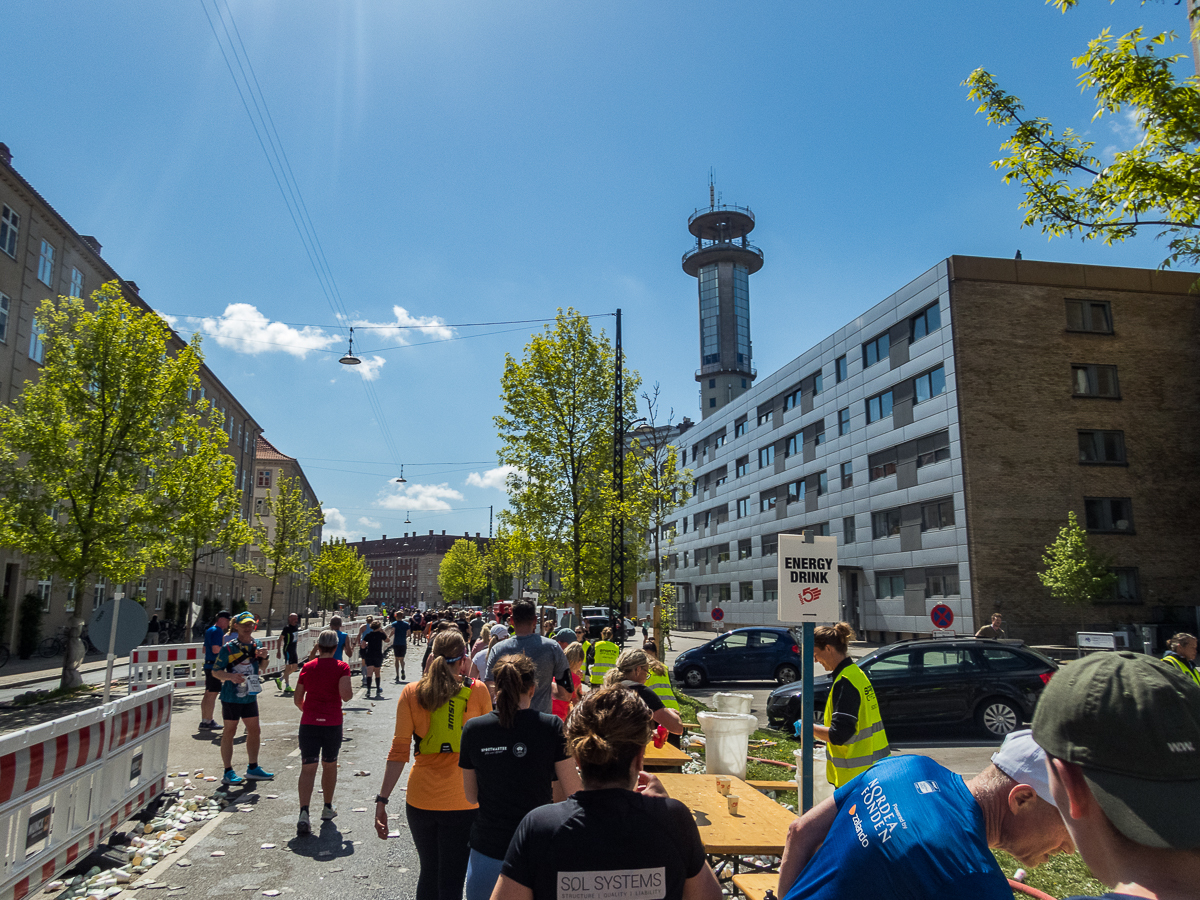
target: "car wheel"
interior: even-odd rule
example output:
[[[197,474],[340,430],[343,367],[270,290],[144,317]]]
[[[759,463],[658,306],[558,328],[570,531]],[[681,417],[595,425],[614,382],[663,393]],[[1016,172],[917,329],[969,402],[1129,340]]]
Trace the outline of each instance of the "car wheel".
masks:
[[[683,674],[682,679],[686,687],[695,689],[703,686],[705,682],[705,678],[703,673],[699,668],[688,668]]]
[[[775,680],[780,684],[788,684],[797,681],[800,675],[795,666],[790,664],[785,664],[778,667],[775,672]]]
[[[998,698],[993,698],[984,702],[976,712],[976,720],[979,726],[992,737],[1001,738],[1018,729],[1021,723],[1021,716],[1017,709],[1008,701]]]

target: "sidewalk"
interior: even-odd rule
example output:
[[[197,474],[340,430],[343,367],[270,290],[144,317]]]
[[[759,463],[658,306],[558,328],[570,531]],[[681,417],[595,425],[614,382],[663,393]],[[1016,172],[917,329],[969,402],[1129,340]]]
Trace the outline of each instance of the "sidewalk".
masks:
[[[62,656],[43,658],[36,656],[28,660],[21,660],[14,653],[0,671],[0,689],[9,689],[35,685],[50,680],[59,678],[62,668]],[[86,658],[79,670],[84,673],[103,670],[107,664],[106,657],[91,655]],[[114,665],[114,675],[128,664],[128,657],[117,659]]]

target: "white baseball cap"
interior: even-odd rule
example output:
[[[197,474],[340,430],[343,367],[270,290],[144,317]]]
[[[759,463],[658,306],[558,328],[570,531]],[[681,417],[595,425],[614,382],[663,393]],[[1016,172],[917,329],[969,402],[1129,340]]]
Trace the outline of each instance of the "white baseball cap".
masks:
[[[1057,808],[1056,804],[1050,789],[1044,751],[1033,739],[1031,729],[1024,729],[1007,734],[1000,749],[990,757],[993,764],[1016,782],[1033,787],[1039,797]]]

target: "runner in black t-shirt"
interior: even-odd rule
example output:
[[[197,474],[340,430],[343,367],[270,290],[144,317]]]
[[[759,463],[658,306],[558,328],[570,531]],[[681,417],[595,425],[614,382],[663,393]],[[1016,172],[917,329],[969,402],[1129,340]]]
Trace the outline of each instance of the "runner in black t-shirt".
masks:
[[[511,838],[526,812],[552,802],[552,781],[559,779],[567,796],[582,787],[573,761],[567,757],[561,719],[529,708],[537,687],[537,669],[533,662],[522,654],[503,657],[492,669],[498,698],[496,711],[471,720],[464,726],[459,759],[467,800],[479,803],[479,812],[470,831],[470,854],[466,883],[466,900],[489,900]]]
[[[299,630],[299,615],[291,612],[288,617],[288,624],[280,631],[280,651],[276,654],[284,657],[285,666],[281,681],[280,677],[275,678],[276,687],[282,689],[283,695],[290,695],[294,693],[290,683],[290,675],[298,669],[297,634]]]
[[[377,699],[382,699],[380,675],[385,650],[386,636],[379,621],[373,621],[370,630],[364,633],[360,639],[360,652],[363,662],[364,682],[367,687],[367,696],[370,696],[370,678],[374,676]]]
[[[405,663],[405,657],[410,626],[407,622],[402,611],[397,611],[392,626],[392,647],[396,671],[395,683],[400,685],[402,678],[406,680]]]
[[[618,880],[630,896],[652,897],[658,900],[721,900],[721,890],[707,862],[694,817],[685,805],[667,797],[659,780],[640,771],[653,725],[647,705],[622,686],[608,686],[585,697],[572,713],[566,726],[567,748],[580,767],[584,789],[564,802],[534,809],[522,821],[510,843],[493,898],[497,900],[553,900],[565,896],[600,896],[599,888]]]

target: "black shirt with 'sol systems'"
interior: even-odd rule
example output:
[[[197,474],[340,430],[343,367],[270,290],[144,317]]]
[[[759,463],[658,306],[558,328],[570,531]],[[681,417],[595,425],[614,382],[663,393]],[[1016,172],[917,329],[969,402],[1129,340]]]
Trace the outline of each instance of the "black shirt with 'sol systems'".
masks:
[[[502,874],[532,890],[534,900],[553,900],[568,896],[588,897],[621,896],[670,900],[681,900],[685,881],[699,873],[705,863],[704,847],[689,808],[677,800],[649,797],[624,788],[581,791],[566,801],[533,810],[524,818],[513,837],[502,867]]]
[[[529,708],[516,712],[513,729],[502,728],[497,711],[470,720],[464,725],[459,760],[460,768],[475,770],[478,792],[479,810],[471,830],[470,846],[479,853],[494,859],[503,859],[514,831],[530,810],[552,802],[552,782],[555,776],[555,764],[567,758],[562,719]]]

